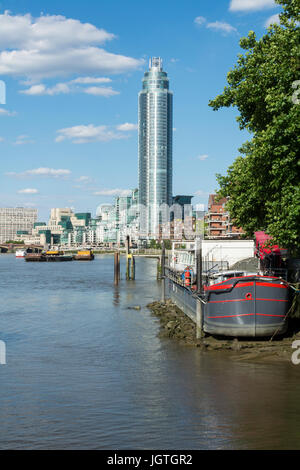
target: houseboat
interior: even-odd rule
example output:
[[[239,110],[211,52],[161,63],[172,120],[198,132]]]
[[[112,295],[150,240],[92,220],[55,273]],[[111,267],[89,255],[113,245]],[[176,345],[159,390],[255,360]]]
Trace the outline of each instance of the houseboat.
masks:
[[[223,281],[204,285],[204,331],[213,334],[231,336],[272,336],[274,333],[281,334],[285,332],[287,327],[286,320],[286,314],[288,310],[289,300],[289,288],[286,281],[277,277],[243,273],[239,277],[229,271],[222,274]]]
[[[262,261],[258,267],[257,271],[229,270],[222,260],[207,263],[206,259],[202,259],[200,265],[202,269],[201,276],[201,288],[197,292],[197,267],[195,247],[191,244],[188,250],[172,250],[172,255],[166,273],[165,282],[168,295],[194,322],[196,318],[197,301],[201,300],[203,307],[203,329],[205,333],[235,337],[266,337],[275,334],[283,334],[287,328],[287,314],[289,307],[289,286],[286,280],[283,269],[284,263],[279,257],[284,253],[279,251],[277,246],[273,252],[271,247],[266,248],[265,254],[268,258],[268,270],[264,264],[265,260],[263,243],[257,242],[255,253]],[[273,271],[280,268],[279,275]],[[184,268],[184,261],[189,262]],[[274,269],[273,258],[276,262]]]

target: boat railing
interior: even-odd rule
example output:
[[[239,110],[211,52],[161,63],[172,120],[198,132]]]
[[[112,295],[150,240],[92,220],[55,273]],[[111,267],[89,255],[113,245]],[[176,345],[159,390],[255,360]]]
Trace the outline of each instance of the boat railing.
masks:
[[[181,274],[177,271],[168,266],[165,266],[165,276],[178,284],[182,286],[185,286],[184,281],[181,276]]]
[[[278,277],[284,279],[286,282],[288,279],[288,270],[284,268],[268,268],[263,270],[264,274],[265,275]]]

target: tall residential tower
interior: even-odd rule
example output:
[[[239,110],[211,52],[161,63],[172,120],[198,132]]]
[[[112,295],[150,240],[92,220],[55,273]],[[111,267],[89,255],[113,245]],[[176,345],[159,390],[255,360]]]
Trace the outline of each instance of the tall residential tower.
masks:
[[[172,133],[173,129],[172,116],[173,94],[169,90],[169,80],[165,71],[163,71],[161,58],[153,57],[149,62],[149,71],[145,72],[143,80],[143,86],[142,90],[139,94],[139,116],[138,120],[139,136],[139,204],[145,208],[141,220],[142,225],[141,230],[146,236],[150,238],[154,237],[157,232],[160,219],[158,208],[163,204],[172,205]]]

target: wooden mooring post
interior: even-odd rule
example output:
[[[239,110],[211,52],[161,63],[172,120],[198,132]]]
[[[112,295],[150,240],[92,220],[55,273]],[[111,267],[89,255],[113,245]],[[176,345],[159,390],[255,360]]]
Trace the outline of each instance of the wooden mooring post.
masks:
[[[129,236],[127,236],[125,242],[126,260],[126,280],[129,280],[130,278],[129,260],[129,256],[130,250],[129,245],[130,239],[129,241]]]
[[[203,286],[202,271],[202,251],[201,240],[200,240],[197,245],[196,256],[196,260],[197,284],[197,293],[200,294],[202,293]]]
[[[131,256],[130,262],[131,260],[130,278],[131,280],[135,280],[135,259],[133,255],[134,254],[129,255]]]
[[[197,281],[197,295],[198,295],[196,307],[196,338],[200,340],[203,336],[203,304],[199,297],[202,295],[203,288],[202,267],[202,242],[201,238],[196,240],[196,259]]]
[[[119,284],[120,276],[120,255],[118,251],[114,253],[114,284],[117,285]]]
[[[165,245],[163,240],[162,242],[162,246],[161,263],[161,273],[162,287],[162,291],[161,302],[164,303],[165,303],[166,298],[165,300]]]
[[[126,280],[135,280],[135,259],[132,253],[130,253],[130,237],[128,236],[127,235],[125,243],[126,257]]]
[[[198,297],[196,305],[196,339],[200,339],[203,338],[203,305],[200,299]]]

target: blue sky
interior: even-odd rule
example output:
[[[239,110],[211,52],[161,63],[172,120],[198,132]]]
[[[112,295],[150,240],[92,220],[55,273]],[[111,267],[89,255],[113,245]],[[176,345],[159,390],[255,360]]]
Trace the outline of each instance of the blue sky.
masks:
[[[235,110],[226,109],[215,112],[208,106],[208,101],[221,93],[226,83],[226,76],[241,51],[238,40],[253,29],[259,37],[265,33],[267,22],[272,18],[275,22],[280,8],[271,0],[220,0],[213,2],[206,0],[152,0],[148,2],[134,0],[76,1],[62,0],[58,1],[8,0],[0,2],[0,79],[6,83],[6,103],[0,105],[0,207],[26,206],[39,208],[39,219],[47,221],[50,207],[73,207],[76,212],[89,211],[94,214],[98,204],[113,201],[114,195],[124,193],[138,184],[137,98],[144,72],[148,66],[149,56],[161,56],[170,80],[170,89],[174,92],[173,194],[194,194],[193,203],[207,203],[208,195],[217,188],[215,173],[224,173],[238,154],[238,148],[250,136],[237,127]]]

